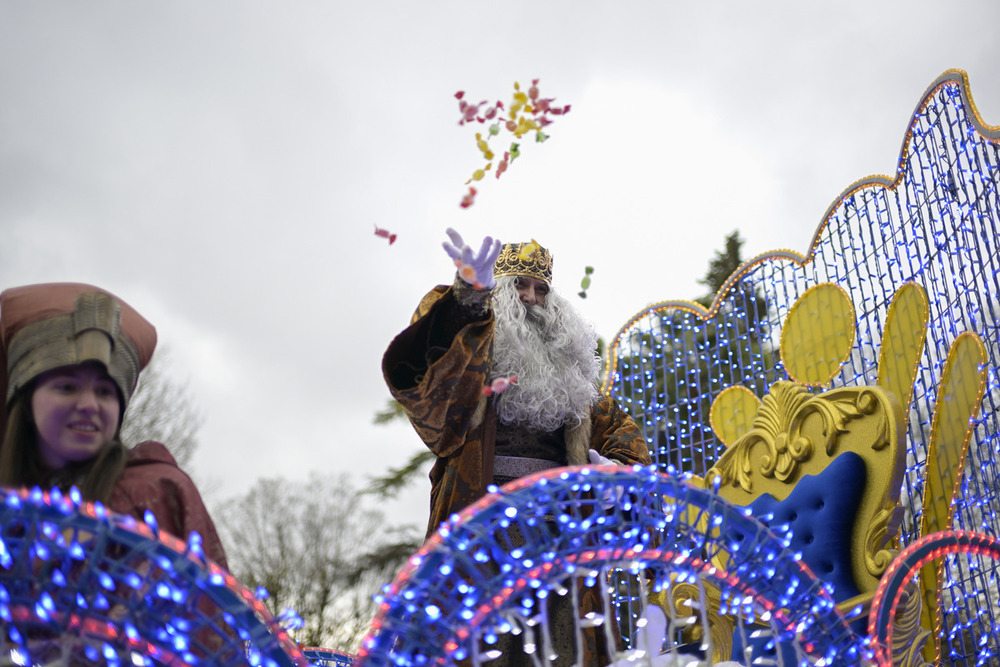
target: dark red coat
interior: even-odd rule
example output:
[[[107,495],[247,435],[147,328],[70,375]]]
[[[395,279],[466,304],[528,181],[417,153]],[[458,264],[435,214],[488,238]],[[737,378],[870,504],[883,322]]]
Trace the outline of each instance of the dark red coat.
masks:
[[[228,566],[224,550],[213,522],[195,485],[189,476],[179,468],[174,458],[163,444],[148,440],[129,450],[125,471],[113,490],[108,507],[118,513],[131,515],[141,521],[147,508],[155,515],[160,530],[185,541],[192,531],[197,531],[202,538],[204,550],[207,557],[228,571]]]

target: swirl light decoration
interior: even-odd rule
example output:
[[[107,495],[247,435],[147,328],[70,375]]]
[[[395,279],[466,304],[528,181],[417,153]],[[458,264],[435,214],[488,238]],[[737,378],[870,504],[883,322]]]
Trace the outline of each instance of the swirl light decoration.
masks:
[[[776,381],[790,378],[777,347],[777,335],[795,301],[814,285],[831,281],[844,290],[855,308],[858,329],[845,364],[827,388],[878,384],[879,358],[889,306],[897,289],[910,282],[927,293],[927,338],[915,371],[907,427],[907,466],[900,500],[906,513],[900,531],[901,546],[917,540],[920,530],[932,419],[950,346],[964,331],[976,334],[984,345],[987,361],[985,386],[970,442],[950,527],[995,533],[1000,531],[1000,463],[992,453],[1000,449],[1000,128],[984,122],[975,106],[965,72],[950,69],[931,84],[918,103],[905,132],[895,175],[863,178],[844,189],[823,214],[806,254],[781,249],[752,258],[731,275],[708,310],[688,301],[665,301],[642,309],[622,327],[609,346],[609,370],[603,390],[614,396],[642,427],[656,465],[665,470],[669,465],[703,476],[726,448],[712,430],[710,409],[718,395],[733,386],[742,387],[754,396],[729,392],[748,406]],[[996,628],[1000,628],[1000,594],[980,585],[982,571],[996,575],[997,563],[973,558],[947,564],[943,587],[943,634],[984,613],[986,633],[967,637],[973,643],[983,640],[1000,652]]]
[[[83,502],[74,488],[67,497],[57,490],[47,493],[37,488],[31,491],[0,489],[0,660],[3,664],[156,665],[250,665],[254,667],[305,667],[308,663],[279,622],[254,595],[220,567],[205,558],[197,533],[186,543],[158,531],[151,514],[146,523],[108,512],[102,505]]]
[[[628,596],[635,594],[648,609],[652,597],[680,584],[706,582],[720,590],[724,610],[746,620],[763,622],[774,640],[793,643],[800,658],[821,665],[859,665],[865,641],[853,633],[821,582],[786,548],[786,540],[711,491],[694,487],[677,477],[641,467],[579,466],[542,472],[520,479],[492,492],[442,526],[410,560],[379,598],[379,612],[358,653],[358,666],[450,665],[464,659],[474,666],[497,657],[496,647],[504,634],[521,632],[546,665],[553,652],[546,630],[549,596],[569,596],[578,611],[587,589],[597,589],[604,604],[579,618],[622,649],[614,634],[618,614],[629,613]],[[622,600],[608,583],[612,572],[630,576],[633,587]],[[690,618],[672,618],[663,651],[677,650],[669,637],[703,611]],[[601,498],[617,498],[608,510]],[[711,655],[710,637],[702,647]]]
[[[924,567],[949,555],[958,554],[970,554],[996,560],[1000,557],[1000,541],[990,535],[966,531],[952,531],[948,530],[927,535],[905,548],[894,560],[887,571],[873,599],[869,622],[869,632],[874,650],[874,656],[879,667],[890,667],[893,663],[892,659],[891,642],[894,627],[899,621],[896,616],[896,611],[909,583],[915,579]],[[960,657],[975,660],[974,665],[994,664],[997,657],[987,642],[981,642],[976,655]],[[995,575],[984,573],[983,583],[996,588],[998,584]]]

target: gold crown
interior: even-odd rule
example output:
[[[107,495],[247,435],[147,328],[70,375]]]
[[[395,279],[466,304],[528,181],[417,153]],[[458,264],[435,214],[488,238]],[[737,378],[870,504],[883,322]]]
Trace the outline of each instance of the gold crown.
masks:
[[[553,260],[548,250],[540,246],[533,238],[530,242],[504,244],[502,248],[494,268],[494,276],[529,276],[551,284]]]

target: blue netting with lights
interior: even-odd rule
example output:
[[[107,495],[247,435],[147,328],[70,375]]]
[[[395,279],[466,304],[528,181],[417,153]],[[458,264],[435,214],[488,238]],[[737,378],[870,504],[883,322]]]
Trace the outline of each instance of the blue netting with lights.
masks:
[[[793,303],[809,286],[832,281],[847,290],[856,310],[858,330],[854,351],[833,386],[875,385],[882,328],[893,293],[908,280],[923,286],[930,301],[928,335],[915,386],[909,422],[907,468],[901,500],[907,513],[900,534],[904,545],[918,538],[928,438],[937,390],[949,347],[960,332],[973,331],[983,339],[989,359],[988,381],[969,451],[953,527],[996,535],[1000,502],[1000,438],[1000,236],[1000,129],[985,125],[974,108],[964,72],[949,71],[932,84],[916,109],[906,134],[895,180],[872,176],[848,187],[827,210],[806,257],[787,251],[770,252],[746,263],[730,279],[708,313],[687,302],[662,302],[638,313],[620,331],[609,346],[611,370],[606,388],[642,427],[655,463],[703,475],[725,448],[714,436],[709,420],[711,402],[725,387],[742,384],[761,398],[773,381],[787,379],[778,351],[780,328]],[[944,586],[945,636],[961,635],[950,647],[956,665],[978,653],[964,648],[984,642],[997,647],[995,629],[1000,623],[1000,594],[985,582],[996,574],[995,563],[974,557],[949,559]]]
[[[771,639],[791,644],[803,664],[859,665],[865,641],[853,633],[823,584],[787,548],[788,533],[779,535],[711,491],[695,488],[676,477],[638,466],[628,469],[609,466],[562,468],[525,477],[490,494],[448,522],[415,555],[378,600],[381,608],[358,654],[359,666],[452,664],[464,659],[474,666],[496,658],[502,636],[514,632],[546,665],[554,653],[547,632],[549,597],[569,597],[580,628],[605,633],[605,639],[628,659],[629,636],[615,637],[623,614],[641,615],[650,603],[650,597],[685,582],[711,584],[722,592],[722,610],[765,623]],[[707,621],[699,610],[690,619],[673,616],[658,648],[678,651],[678,629],[691,621]],[[616,574],[631,576],[641,604],[636,605],[612,583]],[[596,589],[603,604],[587,609],[586,590]],[[722,567],[712,560],[722,553],[729,557]],[[600,499],[613,497],[618,501],[607,504]]]
[[[355,662],[355,655],[333,649],[318,647],[306,647],[301,650],[303,654],[310,664],[319,667],[351,667]]]
[[[974,532],[949,530],[929,534],[909,545],[898,555],[885,573],[873,602],[869,628],[873,648],[880,664],[891,663],[892,643],[891,630],[897,606],[906,586],[918,576],[922,567],[952,554],[972,555],[994,561],[1000,558],[1000,542],[996,537]],[[988,640],[989,634],[984,631],[978,644],[973,646],[965,645],[965,664],[984,665],[996,664],[995,653]],[[948,645],[953,645],[962,640],[963,627],[953,625],[946,635]],[[996,574],[992,572],[981,582],[995,590],[998,585]],[[983,619],[976,619],[976,625],[984,625]]]
[[[205,558],[196,532],[186,543],[158,533],[151,514],[145,524],[82,501],[75,488],[67,497],[55,490],[47,494],[36,488],[32,491],[0,489],[0,664],[35,665],[248,665],[255,667],[305,667],[307,662],[278,621],[293,623],[292,619],[275,619],[258,599],[229,574]]]

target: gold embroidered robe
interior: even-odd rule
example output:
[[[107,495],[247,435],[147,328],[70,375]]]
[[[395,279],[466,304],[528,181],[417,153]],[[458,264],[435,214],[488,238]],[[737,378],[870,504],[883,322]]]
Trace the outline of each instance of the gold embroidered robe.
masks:
[[[383,374],[392,395],[400,403],[419,436],[437,458],[431,472],[431,504],[427,535],[432,534],[442,522],[485,494],[487,485],[492,481],[496,417],[491,401],[482,395],[491,365],[494,323],[493,314],[488,305],[488,292],[476,292],[457,281],[455,287],[437,286],[422,299],[410,325],[391,342],[383,358]],[[601,395],[592,407],[590,419],[565,433],[569,465],[588,464],[587,450],[593,448],[602,455],[620,464],[651,463],[647,444],[635,423],[610,397]]]

